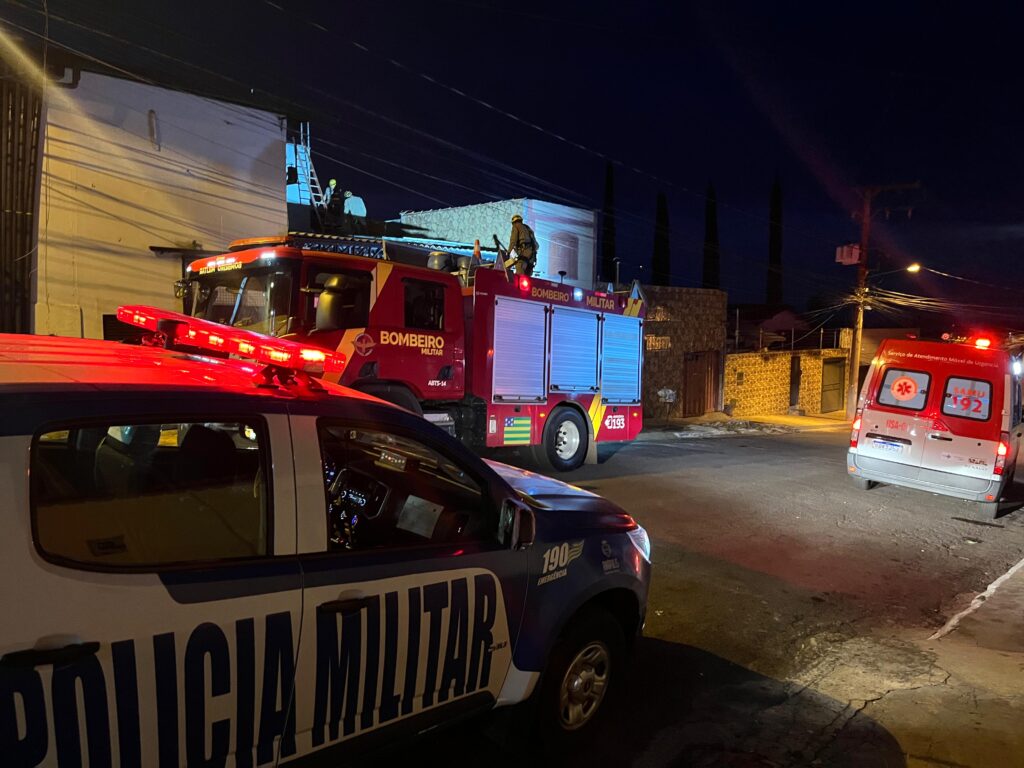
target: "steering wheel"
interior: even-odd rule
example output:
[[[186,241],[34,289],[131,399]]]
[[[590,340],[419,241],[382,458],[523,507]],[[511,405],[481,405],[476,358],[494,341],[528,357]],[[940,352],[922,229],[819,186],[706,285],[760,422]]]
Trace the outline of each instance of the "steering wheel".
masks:
[[[328,533],[331,544],[347,550],[355,549],[357,540],[358,513],[350,509],[345,497],[348,471],[346,467],[338,468],[332,460],[328,459],[325,462],[325,477],[329,528]]]

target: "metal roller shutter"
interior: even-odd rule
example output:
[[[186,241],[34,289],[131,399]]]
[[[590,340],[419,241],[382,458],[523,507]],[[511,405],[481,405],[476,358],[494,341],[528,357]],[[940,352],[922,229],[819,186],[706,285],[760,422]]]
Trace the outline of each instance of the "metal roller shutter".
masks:
[[[546,308],[544,304],[497,297],[495,309],[493,378],[493,396],[495,400],[510,401],[542,401],[546,399],[545,365],[546,361]]]
[[[555,308],[552,315],[551,354],[551,391],[596,391],[598,382],[598,314],[569,309]]]
[[[604,401],[611,403],[631,403],[638,402],[640,397],[641,356],[641,345],[642,341],[641,322],[638,318],[616,315],[604,315],[602,340],[601,381],[601,394]]]

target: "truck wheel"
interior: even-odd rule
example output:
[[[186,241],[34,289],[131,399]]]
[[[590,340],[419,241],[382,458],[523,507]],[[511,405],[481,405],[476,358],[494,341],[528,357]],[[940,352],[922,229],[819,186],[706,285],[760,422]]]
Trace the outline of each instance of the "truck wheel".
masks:
[[[625,643],[621,626],[607,611],[593,610],[576,617],[555,644],[542,677],[537,702],[537,712],[542,739],[546,745],[558,752],[587,742],[600,730],[601,724],[611,707],[622,683],[625,658]]]
[[[852,477],[851,479],[856,489],[863,491],[871,490],[876,484],[875,482],[864,478],[856,477]]]
[[[358,387],[358,390],[406,409],[419,416],[424,414],[420,404],[409,390],[402,386],[381,385]]]
[[[589,437],[586,424],[582,416],[572,408],[564,407],[555,410],[544,429],[542,443],[534,453],[541,463],[556,471],[570,471],[582,465],[587,455]]]

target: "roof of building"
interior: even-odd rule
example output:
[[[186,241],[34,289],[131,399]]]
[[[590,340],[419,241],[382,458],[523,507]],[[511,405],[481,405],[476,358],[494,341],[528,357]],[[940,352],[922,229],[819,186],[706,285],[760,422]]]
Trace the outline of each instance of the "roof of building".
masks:
[[[303,110],[293,102],[268,92],[249,87],[245,84],[211,76],[197,67],[187,67],[169,57],[163,58],[134,49],[130,46],[110,43],[102,38],[90,39],[90,49],[97,55],[85,56],[52,38],[46,52],[47,70],[59,75],[61,68],[94,73],[174,91],[178,91],[233,104],[267,111],[297,120],[309,119]],[[36,62],[42,61],[42,43],[40,37],[31,32],[24,34],[15,30],[15,36],[21,48]]]

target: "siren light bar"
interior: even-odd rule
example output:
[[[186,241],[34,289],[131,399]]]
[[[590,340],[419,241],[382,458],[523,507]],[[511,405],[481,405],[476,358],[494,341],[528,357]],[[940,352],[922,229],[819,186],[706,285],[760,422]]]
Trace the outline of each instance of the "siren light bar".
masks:
[[[224,325],[174,312],[146,306],[131,305],[118,307],[117,317],[120,321],[156,333],[166,333],[170,342],[228,354],[266,365],[316,375],[344,371],[346,359],[343,354]]]

